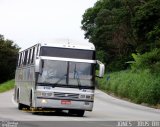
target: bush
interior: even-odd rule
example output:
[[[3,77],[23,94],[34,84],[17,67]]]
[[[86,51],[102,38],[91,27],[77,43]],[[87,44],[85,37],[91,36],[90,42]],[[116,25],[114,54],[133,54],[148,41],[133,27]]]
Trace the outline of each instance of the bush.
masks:
[[[103,79],[99,79],[98,82],[99,83],[98,86],[99,88],[104,90],[108,92],[111,92],[118,96],[125,98],[127,98],[134,102],[139,103],[145,103],[153,105],[159,104],[160,102],[160,83],[159,85],[160,79],[160,74],[154,73],[154,74],[149,72],[151,71],[149,70],[146,69],[146,70],[135,72],[128,70],[127,71],[115,72],[110,74],[110,80],[106,81],[107,74]]]
[[[101,50],[97,50],[96,55],[97,59],[104,63],[106,62],[107,55],[105,51]]]
[[[10,80],[6,82],[5,82],[2,84],[0,84],[0,93],[3,92],[10,90],[14,88],[15,81],[14,80]]]
[[[155,49],[150,52],[147,52],[141,55],[142,54],[132,54],[132,55],[134,59],[134,61],[131,65],[132,70],[140,70],[149,69],[153,72],[160,72],[160,49]]]
[[[14,75],[14,73],[15,71],[17,58],[19,49],[17,45],[16,44],[15,45],[13,41],[4,39],[4,38],[1,34],[0,36],[0,83],[4,82],[13,78],[14,78],[15,73]]]

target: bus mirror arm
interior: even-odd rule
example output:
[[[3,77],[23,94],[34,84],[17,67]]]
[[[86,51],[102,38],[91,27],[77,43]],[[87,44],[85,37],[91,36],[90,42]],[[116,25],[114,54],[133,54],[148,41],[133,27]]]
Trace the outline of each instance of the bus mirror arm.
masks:
[[[105,67],[103,63],[98,60],[97,59],[97,63],[99,66],[99,74],[95,76],[97,77],[102,78],[103,78],[105,70]]]
[[[95,76],[98,78],[104,78],[102,77],[101,77],[98,75]]]

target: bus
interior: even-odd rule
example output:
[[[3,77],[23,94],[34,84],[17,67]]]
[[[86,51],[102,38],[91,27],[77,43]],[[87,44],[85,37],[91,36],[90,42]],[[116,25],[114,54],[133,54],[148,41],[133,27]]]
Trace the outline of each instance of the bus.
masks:
[[[103,77],[105,68],[104,64],[97,60],[95,56],[95,46],[91,43],[82,43],[60,42],[54,42],[50,43],[39,43],[31,47],[19,52],[15,76],[15,87],[14,98],[18,105],[18,109],[21,110],[27,106],[31,109],[35,109],[42,108],[40,109],[62,110],[68,110],[69,114],[74,114],[78,116],[83,116],[86,111],[92,111],[93,107],[94,100],[95,82],[95,77]],[[95,73],[97,67],[99,71],[97,75]]]

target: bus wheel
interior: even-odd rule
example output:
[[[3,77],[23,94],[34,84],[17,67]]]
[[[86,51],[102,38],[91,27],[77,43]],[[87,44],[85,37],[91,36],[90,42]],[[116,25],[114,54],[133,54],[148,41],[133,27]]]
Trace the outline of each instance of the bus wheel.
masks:
[[[24,105],[20,103],[19,94],[19,89],[17,92],[17,99],[18,105],[18,109],[21,110],[25,107],[22,106]]]
[[[77,110],[77,116],[82,117],[83,117],[83,116],[85,112],[84,110]]]
[[[21,110],[23,109],[23,104],[19,103],[18,104],[18,109]]]
[[[29,107],[30,111],[34,114],[35,110],[36,110],[33,106],[32,93],[31,91],[30,98],[30,103]]]
[[[75,114],[80,117],[84,117],[83,116],[85,112],[84,110],[77,110],[71,109],[73,110],[69,110],[69,114]]]
[[[62,109],[55,109],[56,114],[57,113],[61,113],[62,111]]]
[[[32,109],[32,92],[30,95],[30,106],[29,104],[31,111]]]

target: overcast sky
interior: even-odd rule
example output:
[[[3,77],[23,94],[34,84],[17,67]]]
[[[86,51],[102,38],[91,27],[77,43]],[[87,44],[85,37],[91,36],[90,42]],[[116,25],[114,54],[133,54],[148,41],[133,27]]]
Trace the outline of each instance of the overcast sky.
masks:
[[[83,41],[87,42],[89,40],[84,40],[84,31],[82,31],[80,27],[81,25],[82,16],[86,9],[93,6],[94,4],[97,0],[0,0],[0,34],[4,35],[5,37],[6,38],[12,40],[19,45],[22,49],[27,48],[30,46],[39,42],[51,42],[52,40],[67,39],[76,40],[79,42]]]

